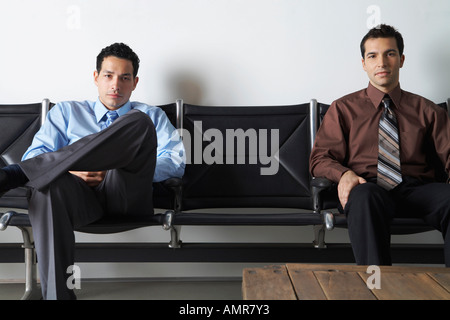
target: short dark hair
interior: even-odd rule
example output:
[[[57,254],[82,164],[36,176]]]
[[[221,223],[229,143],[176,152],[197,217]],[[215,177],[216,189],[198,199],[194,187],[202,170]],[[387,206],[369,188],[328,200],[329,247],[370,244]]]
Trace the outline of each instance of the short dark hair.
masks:
[[[362,58],[364,59],[365,53],[365,43],[368,39],[383,38],[396,38],[397,46],[399,50],[400,56],[403,55],[404,48],[404,44],[402,35],[393,27],[385,24],[382,24],[378,26],[371,29],[364,37],[361,42],[360,46]]]
[[[138,72],[139,66],[140,61],[137,55],[130,47],[123,43],[115,43],[111,45],[101,50],[101,51],[97,57],[96,67],[98,72],[100,72],[102,65],[103,60],[107,57],[112,56],[119,58],[125,59],[131,61],[133,66],[133,76],[136,77]]]

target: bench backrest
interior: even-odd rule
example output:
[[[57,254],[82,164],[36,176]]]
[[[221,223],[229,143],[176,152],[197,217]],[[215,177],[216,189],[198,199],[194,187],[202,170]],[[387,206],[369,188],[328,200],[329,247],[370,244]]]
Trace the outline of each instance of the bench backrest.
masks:
[[[443,164],[436,154],[435,146],[431,142],[426,146],[427,150],[427,154],[429,155],[428,163],[435,169],[435,177],[436,181],[445,182],[448,177]],[[322,104],[318,103],[318,111],[319,127],[327,111],[330,106],[326,104]],[[437,105],[447,111],[450,117],[450,110],[449,106],[450,102],[450,97],[446,102],[438,103]]]
[[[202,208],[249,207],[311,208],[310,174],[308,165],[311,146],[311,132],[313,102],[304,104],[285,106],[257,106],[253,107],[203,106],[184,104],[183,109],[183,141],[186,148],[187,164],[183,181],[183,192],[182,209],[186,210]]]
[[[19,162],[27,149],[30,145],[35,134],[41,126],[48,110],[50,107],[50,102],[45,98],[41,103],[25,104],[0,105],[0,126],[1,130],[0,145],[0,167]],[[28,205],[26,198],[26,193],[24,188],[20,188],[10,191],[0,198],[0,207],[26,208]]]
[[[30,146],[34,136],[40,128],[45,118],[48,111],[53,104],[46,98],[41,103],[27,104],[22,104],[0,105],[0,127],[2,131],[0,138],[0,167],[19,162],[27,149]],[[29,206],[26,197],[26,191],[23,187],[9,191],[9,192],[0,198],[0,207],[22,208],[25,209]],[[160,183],[154,183],[154,204],[156,208],[165,208],[169,209],[174,208],[173,191],[166,188]],[[167,115],[172,124],[176,127],[176,111],[177,113],[176,103],[167,104],[159,106]]]
[[[0,144],[0,167],[15,163],[20,161],[24,153],[30,145],[35,134],[39,129],[42,123],[43,113],[45,118],[45,113],[48,109],[47,100],[46,102],[30,104],[4,105],[0,105],[0,128],[2,128]]]

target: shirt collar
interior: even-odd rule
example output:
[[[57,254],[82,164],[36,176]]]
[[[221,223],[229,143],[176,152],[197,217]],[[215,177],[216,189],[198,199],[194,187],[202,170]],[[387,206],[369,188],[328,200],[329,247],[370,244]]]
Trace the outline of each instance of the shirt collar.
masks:
[[[103,104],[98,98],[94,106],[94,111],[96,118],[98,124],[101,120],[105,120],[103,118],[109,110]],[[129,101],[121,107],[115,111],[118,113],[119,117],[127,113],[127,112],[131,110],[131,102]]]
[[[373,86],[370,82],[369,85],[367,89],[367,94],[369,98],[373,104],[376,109],[380,106],[382,100],[386,94]],[[388,93],[394,104],[397,108],[400,104],[401,92],[400,84],[398,84],[392,91]]]

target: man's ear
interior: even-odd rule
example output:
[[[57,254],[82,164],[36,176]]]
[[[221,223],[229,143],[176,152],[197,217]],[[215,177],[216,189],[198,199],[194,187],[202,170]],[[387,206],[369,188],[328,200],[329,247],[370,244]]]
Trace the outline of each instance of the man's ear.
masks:
[[[139,79],[140,78],[136,76],[134,79],[134,85],[133,92],[136,87],[138,83]]]
[[[403,54],[400,59],[400,68],[402,68],[405,60],[405,55]]]
[[[93,74],[94,78],[94,82],[98,87],[98,78],[99,74],[97,70],[95,70]]]

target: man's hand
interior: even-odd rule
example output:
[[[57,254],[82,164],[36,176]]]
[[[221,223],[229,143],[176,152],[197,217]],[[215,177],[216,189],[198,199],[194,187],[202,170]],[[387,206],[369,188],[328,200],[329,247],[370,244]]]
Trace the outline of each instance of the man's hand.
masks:
[[[342,175],[338,185],[338,196],[341,204],[344,209],[348,199],[349,195],[352,189],[356,186],[367,182],[365,179],[355,174],[353,171],[349,170]]]
[[[70,173],[77,176],[86,182],[87,185],[91,187],[95,187],[97,186],[103,181],[106,174],[106,171],[95,171],[91,172],[87,171],[70,171]]]

